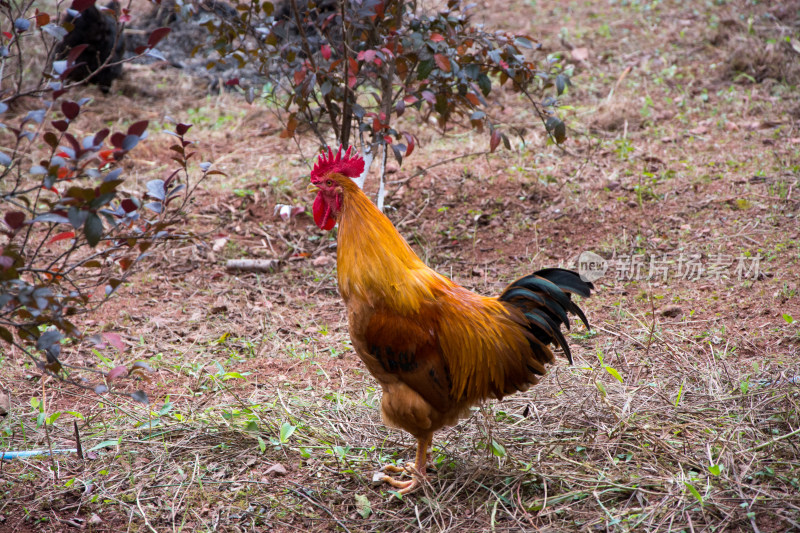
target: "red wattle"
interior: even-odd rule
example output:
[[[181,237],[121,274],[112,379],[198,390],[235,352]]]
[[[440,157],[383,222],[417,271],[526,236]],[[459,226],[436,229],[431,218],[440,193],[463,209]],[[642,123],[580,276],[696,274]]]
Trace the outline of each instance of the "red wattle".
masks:
[[[323,228],[323,218],[326,206],[321,193],[319,193],[316,198],[313,204],[312,210],[313,216],[315,222],[318,227]]]
[[[312,211],[315,223],[320,228],[327,231],[331,230],[335,226],[336,222],[334,218],[331,215],[331,209],[320,193],[317,196],[313,204]]]

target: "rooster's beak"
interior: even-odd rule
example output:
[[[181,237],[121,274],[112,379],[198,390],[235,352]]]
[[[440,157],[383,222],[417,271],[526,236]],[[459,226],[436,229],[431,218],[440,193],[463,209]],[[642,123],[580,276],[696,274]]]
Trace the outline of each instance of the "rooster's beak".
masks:
[[[314,194],[318,192],[320,190],[319,187],[318,187],[312,183],[310,183],[307,188],[307,192],[310,193]]]

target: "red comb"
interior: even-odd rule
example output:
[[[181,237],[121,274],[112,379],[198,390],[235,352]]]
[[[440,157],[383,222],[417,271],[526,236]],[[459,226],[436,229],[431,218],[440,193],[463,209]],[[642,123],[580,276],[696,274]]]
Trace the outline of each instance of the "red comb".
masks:
[[[311,181],[315,183],[323,180],[326,175],[333,173],[338,173],[351,178],[358,178],[363,172],[365,164],[363,159],[353,150],[352,146],[347,149],[343,157],[341,144],[338,151],[335,156],[329,146],[327,154],[323,152],[318,159],[310,174]]]

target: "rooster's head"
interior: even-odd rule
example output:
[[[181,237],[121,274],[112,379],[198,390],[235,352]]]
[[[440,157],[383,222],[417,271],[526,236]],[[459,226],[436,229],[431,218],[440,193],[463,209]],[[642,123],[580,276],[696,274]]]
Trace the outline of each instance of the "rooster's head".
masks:
[[[327,154],[323,152],[319,157],[310,175],[311,183],[318,191],[313,207],[313,214],[316,225],[324,230],[331,230],[335,225],[342,203],[343,187],[354,185],[349,178],[357,178],[363,173],[365,162],[350,146],[343,155],[341,146],[335,155],[329,147]]]

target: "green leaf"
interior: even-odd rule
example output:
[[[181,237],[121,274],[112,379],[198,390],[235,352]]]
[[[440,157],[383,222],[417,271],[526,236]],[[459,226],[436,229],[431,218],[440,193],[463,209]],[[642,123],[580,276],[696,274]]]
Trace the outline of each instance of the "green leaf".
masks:
[[[532,42],[527,38],[525,37],[519,36],[515,38],[515,44],[524,48],[531,49],[534,47]]]
[[[492,438],[491,445],[491,449],[493,454],[497,457],[501,457],[501,458],[506,456],[506,452],[504,447],[499,443]]]
[[[44,412],[40,412],[37,416],[36,423],[37,427],[42,427],[46,421],[46,415]]]
[[[685,481],[684,483],[686,487],[693,496],[702,504],[703,504],[703,498],[696,488],[693,487],[690,483]]]
[[[369,517],[372,512],[370,503],[367,497],[363,495],[357,494],[355,496],[356,505],[356,509],[359,514],[365,519]]]
[[[297,427],[287,422],[282,424],[280,431],[280,443],[286,443],[295,431]]]
[[[120,439],[116,439],[112,440],[108,440],[104,441],[92,447],[91,449],[87,450],[89,452],[97,450],[103,448],[114,446],[118,446],[120,443]]]
[[[596,381],[596,385],[603,397],[607,397],[607,392],[605,387],[603,383],[599,381]]]
[[[481,73],[478,77],[477,82],[480,89],[484,96],[488,96],[491,91],[491,81],[489,77],[485,73]]]
[[[612,367],[608,366],[604,366],[605,370],[615,378],[621,383],[623,383],[624,382],[622,377],[617,370]]]
[[[10,344],[13,343],[13,336],[11,332],[6,328],[2,326],[0,326],[0,338]]]
[[[563,94],[567,87],[567,77],[563,74],[559,74],[556,78],[556,85],[557,95],[560,96]]]
[[[679,407],[678,406],[682,397],[682,394],[685,382],[683,383],[682,383],[680,387],[674,403],[674,407]]]
[[[783,313],[785,314],[782,315],[783,319],[788,323],[786,324],[790,324],[794,323],[795,320],[794,319],[791,315]]]
[[[721,471],[721,465],[717,464],[713,465],[709,465],[708,469],[711,474],[715,476],[719,476]]]
[[[566,139],[566,127],[563,121],[556,117],[551,117],[547,119],[545,126],[548,132],[552,135],[555,140],[557,144],[562,144]]]
[[[418,66],[417,72],[417,76],[418,80],[422,80],[427,78],[430,74],[434,67],[434,63],[433,59],[429,59],[420,62]]]
[[[46,421],[47,425],[53,425],[55,421],[56,421],[61,417],[62,413],[60,412],[56,412],[47,417]]]
[[[103,226],[102,221],[96,213],[90,213],[87,218],[84,224],[84,233],[89,244],[93,247],[99,243],[103,233]]]
[[[257,437],[259,448],[259,450],[263,453],[265,452],[266,448],[266,442],[259,436]]]

